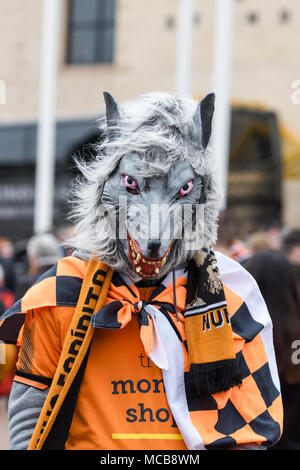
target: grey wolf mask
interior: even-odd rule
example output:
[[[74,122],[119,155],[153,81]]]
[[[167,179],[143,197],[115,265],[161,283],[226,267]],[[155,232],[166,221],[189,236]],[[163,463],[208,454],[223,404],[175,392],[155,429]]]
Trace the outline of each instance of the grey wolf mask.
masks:
[[[72,214],[76,224],[76,235],[72,243],[80,252],[101,259],[113,268],[126,274],[135,282],[141,279],[155,279],[163,276],[172,269],[184,265],[190,257],[195,257],[201,248],[208,248],[214,243],[216,238],[219,197],[209,146],[211,134],[215,98],[213,92],[198,102],[188,98],[181,98],[165,93],[153,93],[141,96],[138,100],[119,105],[109,93],[105,92],[106,116],[99,121],[101,138],[96,149],[97,156],[92,162],[76,161],[83,175],[76,188]]]

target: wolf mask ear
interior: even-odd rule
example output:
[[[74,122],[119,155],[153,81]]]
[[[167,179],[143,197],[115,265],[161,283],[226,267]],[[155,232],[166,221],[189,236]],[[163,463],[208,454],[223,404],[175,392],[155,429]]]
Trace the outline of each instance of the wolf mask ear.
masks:
[[[197,141],[200,146],[205,149],[207,146],[211,136],[212,126],[212,120],[214,111],[215,95],[214,93],[210,93],[203,98],[199,103],[197,107],[196,112],[193,118],[194,123],[196,128],[196,135]]]
[[[109,140],[113,140],[116,136],[116,132],[115,127],[119,122],[120,121],[122,116],[122,112],[120,107],[111,94],[105,91],[106,92],[103,92],[106,108],[107,131]]]

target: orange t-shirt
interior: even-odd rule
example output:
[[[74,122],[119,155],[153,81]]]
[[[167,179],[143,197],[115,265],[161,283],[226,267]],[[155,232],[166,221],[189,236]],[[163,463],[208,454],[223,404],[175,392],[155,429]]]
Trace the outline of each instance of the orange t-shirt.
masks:
[[[74,415],[66,447],[68,449],[108,449],[112,450],[125,449],[186,449],[168,405],[164,389],[161,370],[146,356],[139,335],[139,326],[137,316],[133,316],[132,320],[125,328],[118,330],[95,330],[88,361],[79,393]]]

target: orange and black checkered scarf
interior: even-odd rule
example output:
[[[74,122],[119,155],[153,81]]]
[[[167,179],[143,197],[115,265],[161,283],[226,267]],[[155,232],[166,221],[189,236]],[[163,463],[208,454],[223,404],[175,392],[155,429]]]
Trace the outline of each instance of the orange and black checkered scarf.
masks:
[[[150,304],[166,315],[170,315],[175,326],[179,321],[183,321],[185,325],[186,343],[189,361],[189,369],[185,374],[186,393],[191,396],[201,393],[214,393],[227,390],[241,382],[240,376],[237,366],[232,331],[225,296],[213,250],[203,249],[196,258],[190,261],[187,271],[186,276],[181,276],[165,287],[163,283],[154,290],[149,302],[142,301],[139,296],[139,292],[135,285],[129,286],[120,275],[114,275],[106,301],[106,305],[91,318],[91,326],[98,328],[120,329],[126,327],[133,315],[137,314],[140,326],[140,337],[147,355],[151,353],[153,346],[153,321],[146,308]]]
[[[234,347],[233,335],[222,283],[214,252],[204,249],[190,262],[189,267],[185,316],[185,329],[187,340],[190,365],[189,372],[185,374],[186,392],[191,395],[195,395],[201,392],[211,394],[227,390],[233,386],[241,384],[241,375],[238,369]]]

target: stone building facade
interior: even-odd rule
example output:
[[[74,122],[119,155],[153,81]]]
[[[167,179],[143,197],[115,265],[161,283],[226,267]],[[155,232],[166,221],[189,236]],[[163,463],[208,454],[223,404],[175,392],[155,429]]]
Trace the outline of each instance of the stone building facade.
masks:
[[[103,113],[102,90],[108,90],[120,101],[130,99],[141,93],[156,90],[173,91],[175,85],[176,47],[178,24],[178,0],[79,0],[61,0],[61,11],[59,29],[59,58],[57,84],[56,117],[60,123],[68,122],[70,139],[77,135],[87,135],[87,122],[92,122]],[[298,145],[300,137],[300,89],[299,47],[300,35],[300,5],[294,0],[236,0],[232,82],[232,105],[254,106],[275,112],[280,124],[286,129],[293,149],[292,172],[283,157],[282,203],[284,223],[290,226],[300,226],[300,205],[296,203],[300,195],[300,179]],[[38,118],[42,0],[0,0],[0,80],[5,89],[5,104],[0,104],[0,140],[4,143],[0,152],[0,163],[12,157],[17,140],[13,130],[36,124]],[[193,51],[193,72],[190,93],[196,97],[211,91],[214,35],[214,0],[194,0]],[[100,37],[107,50],[94,52],[90,42]],[[32,145],[23,159],[34,159],[34,131],[32,131]],[[101,12],[107,9],[106,23],[101,23]],[[104,36],[97,36],[101,27],[108,28]],[[70,43],[72,39],[74,56],[70,60]],[[97,34],[93,36],[90,30],[94,28]],[[25,132],[26,143],[30,140]],[[62,142],[61,149],[67,148]]]

